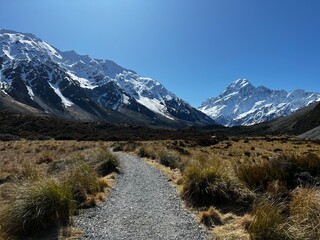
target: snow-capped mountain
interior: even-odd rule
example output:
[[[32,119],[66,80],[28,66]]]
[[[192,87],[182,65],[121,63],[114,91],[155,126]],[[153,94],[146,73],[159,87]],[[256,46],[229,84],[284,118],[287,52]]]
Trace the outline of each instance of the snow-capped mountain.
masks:
[[[226,90],[217,97],[208,99],[204,101],[199,109],[200,110],[213,118],[216,122],[226,126],[243,125],[251,125],[271,120],[278,117],[289,115],[299,109],[307,106],[312,103],[320,100],[320,93],[306,92],[300,89],[289,92],[282,90],[272,90],[262,86],[254,87],[247,79],[239,79],[227,87]]]
[[[5,30],[0,30],[0,91],[10,99],[58,117],[82,120],[104,120],[112,122],[133,123],[141,123],[150,125],[171,126],[205,125],[214,123],[212,119],[182,100],[166,89],[156,80],[143,77],[131,70],[124,68],[109,60],[98,60],[86,55],[80,55],[73,51],[62,52],[34,35]]]

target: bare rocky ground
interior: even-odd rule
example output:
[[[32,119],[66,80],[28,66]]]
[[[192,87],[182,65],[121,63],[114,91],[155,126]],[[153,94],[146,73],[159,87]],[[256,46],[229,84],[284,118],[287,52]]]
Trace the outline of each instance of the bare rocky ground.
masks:
[[[168,182],[166,178],[156,169],[148,165],[144,161],[137,157],[130,156],[124,153],[117,153],[120,159],[122,166],[122,173],[117,176],[117,183],[106,202],[103,206],[87,210],[75,219],[75,226],[84,230],[84,234],[82,239],[108,239],[112,240],[131,239],[174,240],[178,239],[189,240],[196,239],[194,240],[208,239],[207,233],[203,226],[196,222],[193,215],[184,208],[180,199],[176,191]]]

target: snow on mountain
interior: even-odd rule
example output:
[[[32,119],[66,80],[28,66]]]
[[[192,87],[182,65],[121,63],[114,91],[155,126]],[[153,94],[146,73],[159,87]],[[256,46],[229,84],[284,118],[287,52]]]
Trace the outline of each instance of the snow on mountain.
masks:
[[[62,113],[72,119],[74,114],[80,109],[88,115],[93,115],[101,119],[106,119],[112,114],[118,113],[117,118],[133,118],[139,121],[148,121],[156,125],[160,122],[164,123],[181,121],[193,124],[213,124],[212,119],[194,108],[170,92],[159,82],[153,79],[143,77],[131,70],[124,68],[109,60],[103,60],[95,59],[87,55],[80,55],[73,51],[60,51],[34,35],[5,30],[0,30],[0,89],[18,101],[58,116]]]
[[[226,126],[243,125],[251,125],[274,119],[281,116],[286,116],[316,101],[320,101],[320,93],[306,92],[300,89],[289,92],[282,90],[272,90],[262,86],[254,87],[247,79],[238,79],[227,87],[225,91],[221,93],[218,97],[208,99],[204,101],[199,109],[200,110],[213,118],[216,122]]]

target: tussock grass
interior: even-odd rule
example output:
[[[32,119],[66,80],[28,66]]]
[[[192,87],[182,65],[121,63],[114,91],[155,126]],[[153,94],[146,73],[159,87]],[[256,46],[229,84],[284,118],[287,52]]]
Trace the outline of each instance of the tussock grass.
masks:
[[[96,160],[98,163],[97,167],[95,169],[97,173],[101,176],[105,176],[113,172],[119,172],[120,168],[120,162],[118,158],[118,157],[111,153],[108,149],[104,148],[100,148],[99,150],[98,148],[97,158]]]
[[[294,190],[292,194],[292,198],[289,205],[290,209],[290,219],[292,222],[290,228],[291,233],[299,239],[320,239],[320,190],[315,188],[299,188]]]
[[[79,205],[84,202],[85,202],[89,195],[91,195],[96,194],[99,190],[99,186],[98,175],[94,169],[92,167],[85,163],[81,163],[68,172],[65,177],[66,178],[66,182],[70,185],[72,193],[72,199],[76,201],[77,205]]]
[[[21,236],[30,235],[38,232],[44,230],[61,225],[66,225],[69,221],[74,209],[72,198],[72,189],[69,184],[60,182],[51,178],[40,181],[32,182],[25,182],[16,186],[16,191],[12,194],[12,198],[0,214],[0,221],[1,231],[11,235],[19,235]]]
[[[288,155],[283,155],[279,157],[279,160],[285,161],[289,162],[292,166],[292,171],[296,173],[299,172],[307,172],[314,176],[320,176],[320,156],[313,153],[307,153],[309,154],[297,155],[292,155],[294,154]]]
[[[249,191],[248,191],[229,175],[229,168],[223,162],[216,160],[211,160],[204,164],[201,160],[197,162],[194,162],[187,167],[183,174],[183,187],[182,196],[190,205],[195,206],[209,206],[213,204],[217,204],[218,205],[223,204],[238,203],[247,201],[251,201],[250,200],[252,196]]]
[[[254,210],[254,217],[252,222],[248,229],[250,234],[251,239],[258,240],[280,240],[291,239],[287,232],[285,228],[284,228],[286,220],[284,216],[283,217],[284,206],[278,203],[267,200],[264,200],[257,204]]]
[[[52,233],[53,228],[59,228],[69,223],[72,215],[76,213],[78,208],[90,207],[96,205],[105,199],[105,190],[111,186],[114,180],[110,179],[103,179],[98,177],[113,171],[118,170],[119,164],[118,160],[108,151],[106,143],[90,142],[62,141],[51,141],[30,141],[8,142],[0,142],[1,159],[0,164],[0,237],[7,239],[27,239],[34,234],[38,235],[40,232],[54,234],[59,232]]]
[[[137,151],[138,156],[145,158],[156,159],[157,157],[156,152],[154,150],[144,146],[140,147]]]
[[[140,145],[140,143],[133,141],[127,141],[129,142],[124,142],[116,143],[112,144],[113,150],[113,151],[118,152],[118,151],[133,152],[137,150]]]
[[[221,214],[216,208],[212,207],[211,207],[206,211],[204,211],[200,212],[200,222],[207,226],[208,227],[212,227],[217,225],[221,225],[224,223],[223,218]]]
[[[253,220],[248,229],[251,239],[304,239],[320,239],[320,188],[297,188],[291,192],[289,201],[285,201],[278,199],[277,201],[264,198],[255,207],[253,214]]]
[[[320,218],[318,208],[320,187],[320,149],[318,143],[299,141],[287,137],[253,138],[224,141],[212,146],[198,146],[188,143],[182,145],[177,141],[150,142],[141,144],[141,156],[145,157],[145,150],[149,156],[155,155],[159,163],[159,152],[176,153],[179,157],[179,172],[182,176],[177,187],[183,198],[189,206],[196,207],[194,210],[211,207],[221,213],[222,225],[215,225],[211,230],[216,239],[292,239],[296,240],[307,239],[320,239],[318,231]],[[200,213],[202,222],[211,226],[209,210]],[[228,220],[224,213],[231,211],[232,219]],[[185,155],[184,150],[190,153]]]
[[[178,156],[170,152],[166,151],[160,151],[158,154],[159,163],[167,167],[170,167],[172,169],[178,168],[179,167],[180,159]]]
[[[133,152],[141,145],[138,143],[133,141],[129,141],[125,143],[123,147],[123,151],[128,152]]]
[[[240,164],[236,164],[235,171],[239,179],[246,184],[249,188],[253,190],[266,191],[270,183],[274,181],[282,181],[286,182],[289,176],[288,167],[281,162],[265,160],[260,161],[262,162],[257,162],[253,163],[247,162]]]
[[[245,183],[248,187],[254,190],[265,191],[269,189],[271,184],[277,182],[285,188],[288,187],[292,189],[301,184],[308,185],[316,184],[316,177],[320,176],[320,157],[314,154],[301,155],[303,156],[295,155],[280,155],[279,157],[271,159],[258,161],[254,162],[247,162],[235,165],[235,170],[239,179]]]

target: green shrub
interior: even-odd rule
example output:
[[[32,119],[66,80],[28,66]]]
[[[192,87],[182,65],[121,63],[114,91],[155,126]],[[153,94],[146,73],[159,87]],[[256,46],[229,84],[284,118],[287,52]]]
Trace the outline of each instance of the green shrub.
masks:
[[[72,194],[70,184],[59,182],[53,179],[46,179],[48,180],[35,181],[28,181],[16,186],[16,190],[13,195],[11,201],[3,210],[0,214],[0,221],[1,231],[13,236],[18,235],[29,235],[55,226],[67,224],[74,209],[72,199]]]

